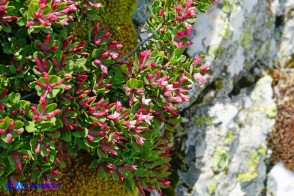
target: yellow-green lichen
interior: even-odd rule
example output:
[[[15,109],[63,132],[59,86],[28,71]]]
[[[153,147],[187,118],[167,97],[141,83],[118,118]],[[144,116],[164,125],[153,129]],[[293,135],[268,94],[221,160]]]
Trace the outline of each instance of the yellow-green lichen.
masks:
[[[208,192],[211,196],[212,195],[215,193],[216,188],[216,184],[211,182],[209,182],[208,185],[207,189],[208,187]]]
[[[256,111],[260,111],[264,113],[268,118],[274,118],[276,117],[278,112],[277,107],[277,106],[274,102],[270,102],[272,103],[269,103],[265,105],[263,105],[255,109]]]
[[[256,171],[258,166],[260,162],[260,159],[259,154],[263,154],[264,152],[262,149],[261,153],[259,148],[252,151],[248,161],[248,166],[249,170],[246,172],[241,173],[237,174],[237,180],[241,182],[246,182],[255,179],[258,175],[257,171]]]
[[[237,8],[235,0],[225,0],[222,7],[222,11],[226,13],[232,13],[232,14],[236,12],[237,10]]]
[[[227,131],[229,132],[223,137],[224,142],[228,144],[229,143],[233,140],[235,136],[234,132],[230,130],[231,131]]]
[[[238,44],[246,48],[250,47],[250,44],[253,38],[251,31],[251,28],[255,19],[255,18],[253,15],[249,20],[247,28],[245,29],[241,35],[240,40],[239,38]]]
[[[220,146],[218,146],[215,150],[214,154],[214,158],[213,165],[218,169],[221,171],[225,171],[227,170],[229,166],[230,156],[227,148]]]
[[[207,126],[212,125],[212,119],[209,117],[201,116],[197,118],[194,118],[194,121],[196,125],[206,125]]]
[[[231,8],[231,4],[229,0],[225,0],[223,5],[222,10],[223,12],[228,13],[229,12]]]
[[[210,46],[208,51],[208,55],[212,57],[213,58],[215,58],[217,54],[220,54],[224,52],[224,48],[218,45],[213,45],[215,46]]]
[[[231,29],[228,27],[224,29],[221,33],[222,37],[227,40],[229,38],[231,34]]]
[[[261,155],[266,156],[267,154],[267,148],[261,146],[256,149],[258,153],[259,152]]]

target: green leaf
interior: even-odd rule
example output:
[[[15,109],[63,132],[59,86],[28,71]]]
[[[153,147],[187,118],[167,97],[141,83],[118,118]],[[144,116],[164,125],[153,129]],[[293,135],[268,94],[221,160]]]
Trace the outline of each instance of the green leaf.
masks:
[[[34,171],[31,176],[31,181],[34,182],[35,182],[42,176],[42,172],[40,171]]]
[[[60,137],[60,133],[47,133],[48,135],[49,136],[53,138],[57,138],[56,139]]]
[[[14,169],[16,169],[16,163],[13,157],[11,156],[13,155],[9,155],[8,158],[8,162],[9,160],[10,166]]]
[[[51,12],[51,6],[48,4],[47,3],[43,11],[42,12],[43,15],[47,15],[48,14]]]
[[[76,144],[77,144],[79,148],[84,149],[88,148],[87,147],[83,141],[82,139],[76,138]]]
[[[139,80],[133,78],[128,80],[126,85],[130,88],[133,89],[142,88],[143,86],[143,82]]]
[[[134,173],[135,176],[141,177],[145,176],[146,171],[144,170],[146,169],[138,168]]]
[[[36,13],[39,9],[39,3],[35,1],[32,1],[28,7],[29,9],[28,8],[29,17],[31,17],[26,20],[30,20],[34,18],[34,13]]]
[[[116,71],[113,77],[112,78],[112,84],[116,85],[114,84],[120,84],[125,82],[126,81],[126,77],[123,76],[121,71]]]
[[[101,167],[98,172],[99,177],[103,178],[106,177],[106,170],[105,172],[104,168]]]
[[[61,135],[61,139],[67,142],[70,142],[72,139],[71,132],[69,131],[67,131]]]
[[[21,18],[18,18],[17,23],[19,26],[25,26],[26,22],[26,21],[23,17],[19,17]]]
[[[71,155],[76,156],[77,154],[77,150],[76,152],[75,148],[70,147],[66,147],[66,148]]]
[[[53,111],[57,108],[57,104],[56,103],[52,103],[46,106],[46,113],[49,113]]]
[[[26,127],[25,128],[27,132],[31,133],[36,131],[38,129],[35,127],[35,123],[33,121],[29,121],[26,123]]]
[[[11,54],[11,47],[10,43],[6,42],[5,41],[2,45],[3,49],[3,52],[7,54]]]
[[[19,129],[23,127],[24,125],[24,123],[22,121],[18,120],[16,120],[14,125],[13,129]]]

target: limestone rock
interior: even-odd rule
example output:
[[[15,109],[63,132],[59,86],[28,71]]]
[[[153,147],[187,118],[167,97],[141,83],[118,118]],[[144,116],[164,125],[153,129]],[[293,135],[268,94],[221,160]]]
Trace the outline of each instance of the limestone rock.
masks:
[[[267,150],[266,141],[267,135],[270,133],[275,121],[273,117],[276,111],[276,106],[272,98],[271,77],[265,76],[256,83],[252,92],[248,93],[248,89],[243,89],[241,93],[237,96],[216,98],[211,104],[194,107],[192,107],[185,113],[191,119],[185,126],[188,136],[186,143],[186,156],[183,161],[189,168],[187,172],[179,171],[179,176],[182,182],[178,184],[177,191],[178,195],[189,194],[184,190],[183,185],[192,188],[191,195],[257,195],[261,194],[264,188],[264,182],[266,178],[266,167],[265,160],[270,156]]]

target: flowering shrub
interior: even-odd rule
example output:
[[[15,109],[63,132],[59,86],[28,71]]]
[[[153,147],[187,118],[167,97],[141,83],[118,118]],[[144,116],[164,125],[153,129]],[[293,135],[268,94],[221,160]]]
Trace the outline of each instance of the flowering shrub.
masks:
[[[192,83],[204,84],[205,80],[203,74],[210,66],[201,64],[201,57],[196,57],[191,60],[183,55],[186,46],[191,44],[188,37],[192,32],[192,24],[195,20],[197,9],[204,12],[212,2],[208,0],[194,1],[188,0],[170,1],[154,0],[148,22],[150,36],[128,54],[122,54],[120,51],[123,46],[112,39],[106,28],[100,25],[101,3],[86,0],[0,0],[0,113],[0,183],[3,188],[7,182],[15,183],[24,180],[29,176],[32,182],[50,183],[56,181],[62,174],[58,171],[67,165],[79,150],[86,150],[94,157],[90,167],[96,169],[99,176],[104,177],[108,174],[114,178],[124,181],[130,189],[134,183],[144,196],[144,190],[149,191],[156,189],[161,193],[160,187],[169,187],[169,150],[162,135],[164,131],[172,130],[181,120],[175,105],[189,101],[188,92]],[[80,21],[96,24],[90,29],[84,29],[87,33],[87,37],[75,39],[75,23]],[[129,61],[128,57],[136,52],[134,61]]]

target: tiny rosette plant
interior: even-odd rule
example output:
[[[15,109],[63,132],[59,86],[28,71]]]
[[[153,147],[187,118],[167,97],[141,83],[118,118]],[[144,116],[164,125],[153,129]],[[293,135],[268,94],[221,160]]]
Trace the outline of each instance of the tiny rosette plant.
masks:
[[[196,16],[197,8],[203,11],[210,5],[211,1],[169,1],[155,0],[150,11],[151,16],[148,25],[151,33],[144,46],[139,47],[134,61],[128,61],[120,51],[123,46],[115,41],[105,27],[101,27],[99,20],[101,3],[84,0],[18,0],[12,1],[0,0],[0,39],[1,45],[0,76],[0,183],[3,188],[7,182],[14,183],[25,180],[29,175],[31,182],[51,183],[56,181],[61,177],[60,169],[65,167],[78,152],[84,149],[94,157],[90,167],[96,169],[101,177],[111,174],[114,179],[123,180],[131,191],[132,185],[136,185],[142,194],[156,189],[161,193],[161,188],[169,187],[170,153],[162,133],[173,129],[181,120],[176,108],[177,104],[189,101],[188,91],[194,82],[201,84],[205,82],[203,73],[210,68],[207,64],[202,65],[200,56],[192,60],[183,55],[186,46],[191,44],[188,38],[192,31],[192,24]],[[88,37],[76,38],[74,22],[91,22],[95,25],[90,29],[86,29]]]

